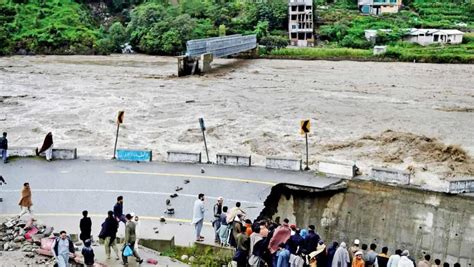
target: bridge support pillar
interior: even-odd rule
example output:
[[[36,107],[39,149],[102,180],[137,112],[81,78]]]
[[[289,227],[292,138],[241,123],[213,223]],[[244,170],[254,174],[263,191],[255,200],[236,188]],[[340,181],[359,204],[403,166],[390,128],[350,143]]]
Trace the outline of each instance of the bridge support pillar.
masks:
[[[201,67],[202,72],[207,72],[211,70],[211,64],[213,60],[213,54],[211,53],[201,54],[202,69]]]
[[[178,58],[177,56],[178,62],[178,77],[189,75],[200,74],[201,70],[199,64],[199,60],[196,58],[191,57],[187,56],[179,56]]]

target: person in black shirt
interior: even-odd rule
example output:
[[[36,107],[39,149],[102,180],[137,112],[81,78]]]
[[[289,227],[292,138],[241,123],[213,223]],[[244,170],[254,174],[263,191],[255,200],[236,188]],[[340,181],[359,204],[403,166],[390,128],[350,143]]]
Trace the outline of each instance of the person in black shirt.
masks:
[[[92,223],[90,217],[86,217],[88,216],[88,211],[86,210],[82,211],[83,217],[80,221],[80,234],[79,238],[85,243],[85,241],[91,238],[91,231]]]

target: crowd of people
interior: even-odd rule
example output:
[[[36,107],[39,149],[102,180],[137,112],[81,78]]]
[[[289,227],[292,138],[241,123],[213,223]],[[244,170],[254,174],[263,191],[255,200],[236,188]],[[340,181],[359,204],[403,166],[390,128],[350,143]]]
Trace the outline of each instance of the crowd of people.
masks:
[[[388,247],[383,247],[377,252],[378,244],[361,244],[360,240],[355,239],[350,247],[344,242],[325,242],[318,233],[315,225],[310,225],[306,228],[299,227],[285,218],[281,222],[279,216],[275,220],[265,219],[258,219],[251,221],[241,206],[241,202],[236,202],[234,207],[230,208],[224,205],[223,197],[218,197],[213,209],[213,216],[214,240],[216,244],[235,248],[232,264],[238,267],[259,267],[263,266],[276,267],[387,267],[450,267],[449,263],[445,262],[441,266],[441,260],[437,259],[431,262],[431,257],[427,254],[417,263],[408,250],[396,249],[391,253]],[[98,236],[103,242],[107,259],[111,259],[111,252],[114,251],[116,261],[122,259],[122,264],[127,265],[129,256],[134,256],[139,264],[143,262],[138,253],[138,240],[139,218],[132,213],[124,214],[123,209],[124,196],[118,196],[113,209],[108,211],[107,216],[101,226],[101,230]],[[79,238],[83,243],[82,253],[86,266],[92,266],[95,261],[92,246],[92,221],[88,216],[88,211],[84,210],[79,224],[80,232]],[[69,266],[70,253],[74,253],[74,245],[65,231],[61,231],[59,236],[55,239],[51,250],[57,262],[59,267]],[[201,193],[194,203],[192,224],[195,228],[195,242],[201,242],[205,239],[201,234],[205,216],[205,195]],[[19,204],[21,208],[20,217],[28,213],[32,214],[32,196],[29,183],[24,183]],[[125,226],[124,237],[124,244],[120,250],[117,246],[117,235],[121,221]],[[455,263],[453,267],[460,267],[460,263]]]
[[[219,197],[213,208],[213,225],[215,232],[215,241],[218,245],[235,247],[235,253],[232,260],[233,266],[244,267],[250,266],[255,267],[267,266],[272,267],[301,267],[305,266],[316,267],[427,267],[450,267],[449,263],[445,262],[441,266],[441,260],[437,259],[431,262],[431,256],[427,254],[417,263],[407,250],[397,249],[390,253],[389,247],[383,247],[378,253],[376,244],[363,244],[357,239],[353,241],[350,247],[344,242],[335,241],[327,243],[320,237],[315,226],[310,224],[307,228],[298,227],[285,218],[281,222],[279,216],[274,220],[264,219],[250,220],[245,212],[241,207],[241,203],[237,202],[231,209],[223,205],[223,198]],[[193,222],[196,232],[196,241],[200,242],[205,239],[201,235],[202,224],[204,219],[204,194],[200,194],[194,204]],[[460,263],[455,263],[453,267],[460,267]]]
[[[128,256],[134,256],[139,264],[143,262],[138,253],[138,233],[140,226],[139,217],[132,213],[128,214],[124,214],[123,209],[123,196],[118,196],[117,201],[113,207],[113,210],[109,210],[105,219],[101,225],[101,229],[98,236],[103,242],[107,259],[111,259],[111,252],[114,252],[116,260],[122,260],[122,265],[128,265]],[[79,225],[80,232],[79,237],[83,244],[81,252],[85,266],[93,266],[95,261],[95,255],[92,246],[93,239],[92,230],[92,221],[87,210],[83,210]],[[67,232],[63,230],[59,234],[55,239],[50,250],[55,258],[58,267],[67,267],[72,256],[75,252],[75,246]],[[19,203],[21,209],[19,217],[29,213],[32,217],[32,195],[30,186],[27,181],[23,186]],[[117,246],[117,236],[120,222],[124,223],[125,227],[124,234],[124,241],[119,254],[119,249]]]

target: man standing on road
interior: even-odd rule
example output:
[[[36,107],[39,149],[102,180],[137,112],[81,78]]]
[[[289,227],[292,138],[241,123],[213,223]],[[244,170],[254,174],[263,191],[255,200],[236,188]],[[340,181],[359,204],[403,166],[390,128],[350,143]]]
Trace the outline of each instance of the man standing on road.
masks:
[[[92,222],[90,217],[88,217],[88,211],[86,210],[85,209],[82,213],[83,217],[80,221],[80,240],[81,240],[85,243],[86,240],[91,239],[91,232]]]
[[[125,232],[124,246],[122,250],[122,255],[123,264],[126,265],[128,264],[128,257],[127,257],[123,255],[124,254],[123,252],[126,246],[128,245],[133,252],[133,255],[136,259],[139,264],[143,263],[143,261],[138,254],[135,249],[136,235],[136,226],[132,219],[134,218],[130,215],[132,214],[127,214],[125,217],[127,221],[126,223]]]
[[[3,136],[1,137],[0,138],[0,155],[2,158],[4,163],[7,163],[7,154],[8,146],[7,133],[5,132],[3,132]]]
[[[19,202],[20,208],[21,206],[21,211],[19,215],[19,217],[20,217],[27,213],[32,213],[31,210],[32,203],[31,196],[31,190],[28,182],[25,182],[23,188],[21,192],[21,198]]]
[[[51,248],[53,255],[55,258],[58,265],[58,267],[67,267],[69,266],[69,262],[70,254],[74,254],[75,250],[73,242],[72,242],[64,230],[60,232],[60,236],[56,238]]]
[[[117,198],[117,202],[114,206],[113,210],[115,219],[118,221],[116,222],[124,222],[122,223],[126,224],[126,220],[124,215],[123,212],[123,196],[118,196]]]
[[[113,211],[109,210],[111,211],[108,211],[108,215],[104,222],[102,224],[102,228],[99,234],[99,238],[104,240],[105,254],[106,252],[107,259],[110,259],[111,253],[111,248],[112,248],[116,255],[116,260],[119,260],[119,256],[118,249],[116,243],[116,235],[118,228],[118,224],[117,220],[113,217]]]
[[[218,197],[217,202],[214,206],[213,208],[214,216],[213,225],[215,232],[215,243],[219,244],[220,242],[219,236],[217,232],[221,225],[220,218],[222,213],[223,201],[223,197]]]
[[[196,241],[199,242],[204,241],[204,237],[202,235],[201,237],[201,232],[204,220],[204,210],[205,212],[204,205],[204,194],[200,193],[197,200],[195,201],[193,209],[193,218],[192,222],[195,226],[196,236]]]

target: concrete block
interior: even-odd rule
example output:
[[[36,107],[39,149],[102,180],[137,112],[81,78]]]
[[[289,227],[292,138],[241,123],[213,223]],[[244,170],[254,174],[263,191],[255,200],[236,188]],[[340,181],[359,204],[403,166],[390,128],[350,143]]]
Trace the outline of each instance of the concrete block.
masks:
[[[174,235],[172,238],[168,240],[162,239],[139,239],[139,245],[141,245],[147,248],[157,251],[162,252],[170,249],[174,247],[175,246],[175,242]]]
[[[190,163],[201,163],[201,153],[188,152],[180,151],[169,151],[167,152],[168,156],[167,162],[171,162]]]
[[[374,46],[373,51],[373,55],[381,55],[385,54],[387,50],[387,46]]]
[[[68,149],[60,148],[53,148],[52,154],[52,158],[56,160],[58,159],[63,160],[70,160],[77,159],[77,149],[75,148]]]
[[[150,150],[137,150],[121,149],[117,149],[116,154],[116,159],[122,161],[140,161],[147,162],[152,161],[152,151]]]
[[[66,160],[77,159],[77,149],[75,148],[53,148],[53,156],[52,154],[53,159],[59,159]],[[20,157],[32,157],[36,156],[36,147],[10,147],[8,150],[8,156],[11,157],[15,156]]]
[[[460,180],[454,180],[449,182],[449,193],[474,193],[474,177],[470,179]]]
[[[291,170],[298,171],[302,170],[302,160],[298,159],[279,158],[275,157],[267,157],[266,160],[266,168],[275,169]]]
[[[405,184],[410,184],[410,173],[402,170],[392,169],[386,168],[372,167],[371,174],[371,178],[377,181],[390,183]]]
[[[220,165],[244,166],[246,166],[250,167],[251,165],[251,156],[238,155],[232,154],[217,154],[216,157],[216,163]]]
[[[320,161],[319,164],[318,171],[327,174],[331,176],[336,176],[338,177],[351,179],[355,176],[357,168],[355,164],[351,164],[342,162],[330,161]]]
[[[13,156],[22,157],[32,157],[36,156],[36,148],[34,147],[9,147],[9,149],[7,151],[9,157],[15,157]]]

